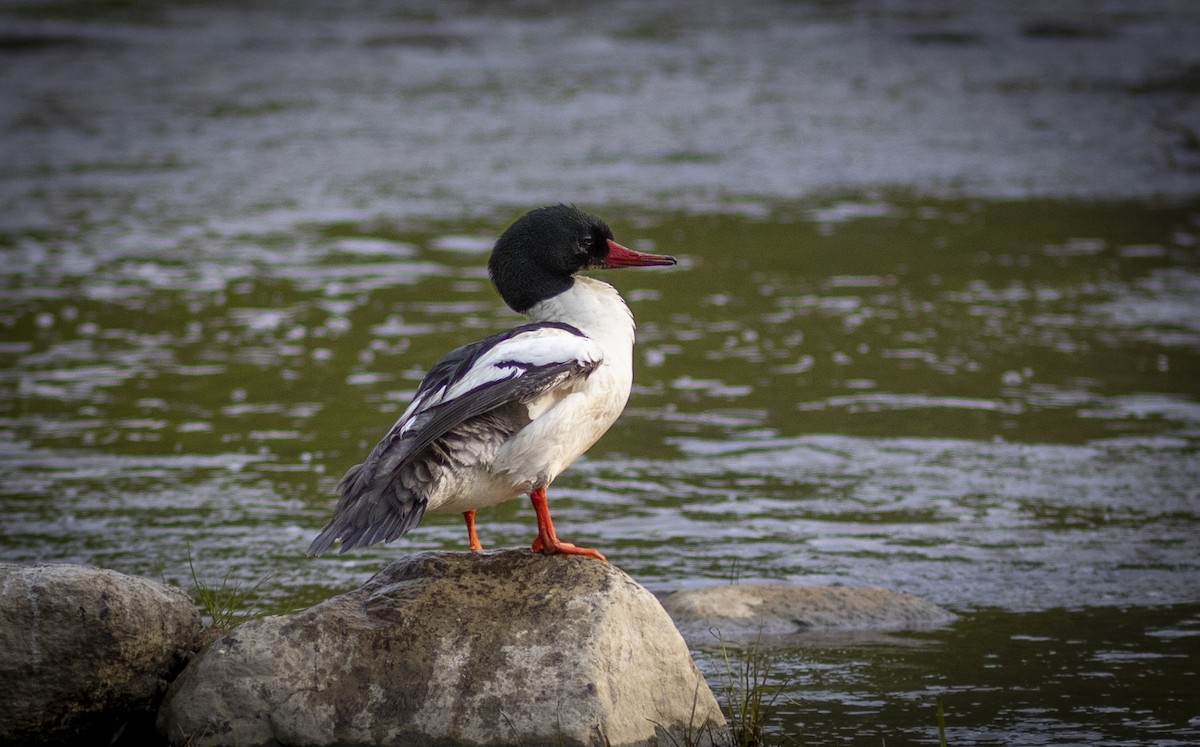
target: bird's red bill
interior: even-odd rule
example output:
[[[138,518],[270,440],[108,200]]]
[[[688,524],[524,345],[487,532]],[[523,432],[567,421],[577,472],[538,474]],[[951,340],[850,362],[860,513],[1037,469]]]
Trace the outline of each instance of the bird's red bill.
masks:
[[[606,263],[608,267],[666,266],[675,265],[677,260],[672,256],[644,253],[629,249],[611,239],[607,239],[609,254]]]

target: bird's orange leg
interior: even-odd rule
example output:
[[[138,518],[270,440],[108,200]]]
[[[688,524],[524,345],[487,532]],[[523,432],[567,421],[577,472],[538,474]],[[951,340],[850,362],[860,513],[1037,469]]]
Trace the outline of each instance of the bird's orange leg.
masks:
[[[477,536],[475,525],[475,510],[467,510],[463,514],[466,524],[469,540],[469,549],[473,552],[482,552],[483,548]]]
[[[559,541],[556,535],[548,507],[545,488],[538,488],[530,493],[530,498],[536,514],[538,529],[538,534],[531,546],[532,551],[547,554],[561,554],[582,555],[603,561],[607,560],[604,555],[595,549],[578,547],[573,544]]]

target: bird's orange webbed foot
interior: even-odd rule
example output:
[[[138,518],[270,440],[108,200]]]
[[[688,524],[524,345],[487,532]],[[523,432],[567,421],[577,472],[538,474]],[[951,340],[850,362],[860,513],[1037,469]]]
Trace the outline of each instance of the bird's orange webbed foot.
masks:
[[[544,488],[538,488],[530,494],[531,501],[535,509],[538,525],[538,534],[531,546],[533,553],[579,555],[607,562],[607,558],[596,549],[579,547],[573,544],[558,540],[550,517]]]
[[[468,533],[469,541],[469,549],[473,552],[483,552],[483,548],[477,536],[475,525],[475,510],[468,510],[463,513]]]
[[[533,542],[531,548],[533,552],[548,554],[558,554],[581,555],[607,562],[607,558],[597,550],[590,548],[579,547],[573,544],[556,540],[551,544],[547,544],[540,535]]]

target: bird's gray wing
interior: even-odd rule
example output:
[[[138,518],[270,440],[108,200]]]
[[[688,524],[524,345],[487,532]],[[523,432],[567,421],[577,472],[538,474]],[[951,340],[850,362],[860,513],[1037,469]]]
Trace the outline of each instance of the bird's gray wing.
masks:
[[[342,539],[341,551],[398,538],[418,524],[426,508],[428,496],[420,488],[433,483],[432,469],[461,467],[471,456],[468,436],[479,438],[506,438],[530,421],[524,408],[508,410],[512,417],[479,419],[508,405],[528,403],[544,394],[587,377],[603,362],[599,345],[569,325],[550,323],[524,325],[452,351],[430,370],[406,411],[363,463],[350,468],[338,485],[340,498],[330,521],[309,547],[309,555],[326,551],[336,539]],[[445,436],[446,446],[458,441],[457,460],[437,442]],[[448,434],[459,429],[463,438],[449,439]]]

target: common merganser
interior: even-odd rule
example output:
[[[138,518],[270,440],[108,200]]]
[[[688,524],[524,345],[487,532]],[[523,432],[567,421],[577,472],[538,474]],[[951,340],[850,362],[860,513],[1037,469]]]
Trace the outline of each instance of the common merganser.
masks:
[[[498,239],[487,264],[491,280],[508,307],[527,316],[530,322],[453,350],[430,369],[405,412],[362,464],[352,467],[337,485],[340,496],[332,518],[309,547],[309,554],[321,554],[340,538],[342,551],[397,539],[415,527],[426,512],[462,512],[472,551],[483,551],[475,530],[475,511],[528,493],[536,514],[538,533],[532,544],[533,552],[575,554],[606,560],[599,551],[558,540],[547,505],[546,489],[561,472],[604,434],[624,409],[632,388],[633,315],[616,290],[608,283],[575,273],[589,269],[675,265],[674,257],[637,252],[618,244],[602,219],[562,204],[532,210],[515,221]]]

